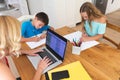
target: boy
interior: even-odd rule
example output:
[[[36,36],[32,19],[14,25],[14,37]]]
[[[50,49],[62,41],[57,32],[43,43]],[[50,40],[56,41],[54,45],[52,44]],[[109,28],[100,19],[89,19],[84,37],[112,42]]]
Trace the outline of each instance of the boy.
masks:
[[[23,42],[27,42],[34,41],[35,42],[40,40],[41,39],[45,38],[46,37],[46,33],[47,29],[50,29],[48,28],[53,29],[53,28],[48,25],[49,21],[49,19],[47,15],[48,14],[43,13],[45,12],[41,12],[36,14],[34,19],[32,20],[30,20],[23,22],[21,27],[22,37],[21,41]],[[41,33],[43,34],[39,37],[36,35],[40,34]],[[36,37],[31,37],[34,36]]]

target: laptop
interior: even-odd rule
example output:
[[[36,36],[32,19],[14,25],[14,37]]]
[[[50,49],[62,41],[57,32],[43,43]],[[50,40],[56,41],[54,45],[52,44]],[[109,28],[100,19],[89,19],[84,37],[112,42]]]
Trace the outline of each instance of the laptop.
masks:
[[[44,49],[43,47],[44,52],[40,52],[36,53],[39,54],[40,58],[44,58],[46,56],[51,59],[52,63],[53,64],[51,64],[45,69],[43,73],[44,73],[53,68],[59,65],[63,62],[65,53],[66,52],[67,40],[68,39],[66,39],[60,35],[53,31],[49,29],[47,30],[46,43]]]

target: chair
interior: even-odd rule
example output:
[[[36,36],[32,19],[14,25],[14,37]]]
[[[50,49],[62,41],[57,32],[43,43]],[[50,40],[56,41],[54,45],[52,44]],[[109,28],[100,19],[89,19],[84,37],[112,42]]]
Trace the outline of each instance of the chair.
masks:
[[[120,49],[120,43],[117,43],[113,40],[106,36],[103,36],[103,38],[107,40],[113,44],[119,49]]]
[[[113,24],[108,21],[107,22],[107,26],[112,29],[118,32],[120,32],[120,26],[116,24]]]
[[[105,35],[102,37],[107,40],[113,44],[118,48],[116,49],[120,49],[120,32],[118,32],[118,30],[112,28],[111,29],[107,23],[107,27]],[[114,25],[113,27],[115,27]]]
[[[24,15],[18,18],[17,19],[21,22],[23,22],[27,20],[33,19],[35,15]]]

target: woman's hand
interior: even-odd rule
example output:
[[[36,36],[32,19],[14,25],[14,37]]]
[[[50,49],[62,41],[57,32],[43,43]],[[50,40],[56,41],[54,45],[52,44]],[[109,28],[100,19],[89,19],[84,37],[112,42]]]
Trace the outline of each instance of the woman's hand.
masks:
[[[46,57],[45,57],[41,60],[40,61],[37,68],[35,75],[33,79],[34,80],[40,80],[42,74],[45,69],[52,63],[50,59]]]
[[[21,50],[22,55],[23,54],[26,54],[32,56],[36,56],[39,55],[35,53],[39,52],[43,52],[44,51],[39,48],[35,48],[37,49],[25,50]]]
[[[40,61],[38,65],[38,70],[41,70],[43,73],[44,69],[45,69],[52,63],[50,59],[46,57],[45,57],[41,60]]]

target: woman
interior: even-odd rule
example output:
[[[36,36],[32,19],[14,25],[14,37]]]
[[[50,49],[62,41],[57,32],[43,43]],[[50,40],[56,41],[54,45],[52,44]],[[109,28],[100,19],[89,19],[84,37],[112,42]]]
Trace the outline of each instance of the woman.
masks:
[[[82,22],[84,23],[84,28],[82,29],[83,31],[82,30],[83,34],[81,40],[84,41],[96,40],[100,40],[103,36],[105,32],[106,28],[106,18],[93,4],[89,2],[87,2],[83,4],[80,9],[80,13],[82,18]]]
[[[37,49],[30,51],[24,50],[20,50],[21,48],[20,42],[21,38],[20,27],[20,22],[13,18],[9,16],[0,16],[0,80],[15,80],[15,78],[9,69],[6,62],[5,56],[11,55],[20,56],[18,55],[25,53],[23,54],[28,54],[28,52],[32,52],[28,55],[34,55],[33,53],[40,51]],[[45,57],[46,58],[42,59],[38,65],[38,67],[34,77],[32,80],[40,80],[40,77],[44,69],[50,64],[51,64],[50,60],[49,59]]]

